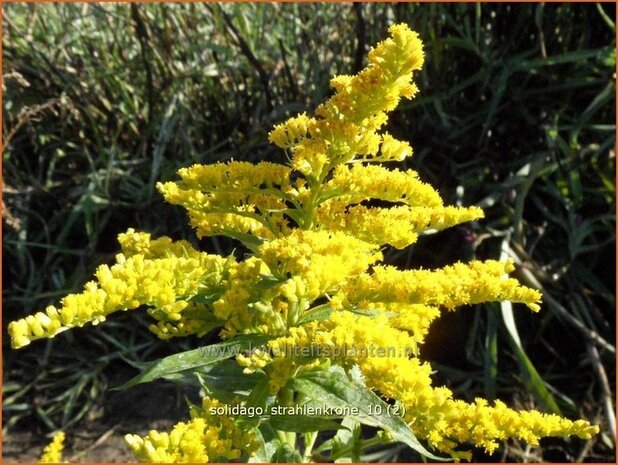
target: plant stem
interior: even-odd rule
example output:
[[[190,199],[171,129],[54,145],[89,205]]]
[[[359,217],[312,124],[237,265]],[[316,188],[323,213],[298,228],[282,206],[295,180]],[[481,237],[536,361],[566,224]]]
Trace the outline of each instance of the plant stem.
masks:
[[[283,388],[279,393],[279,401],[280,405],[285,406],[292,406],[294,403],[294,391],[289,388]],[[278,436],[283,442],[287,442],[292,448],[296,448],[296,433],[290,432],[277,431]]]
[[[366,448],[384,443],[384,439],[378,436],[371,438],[371,439],[360,441],[360,446],[359,448],[361,451]],[[332,459],[336,460],[340,458],[348,456],[352,451],[355,445],[351,445],[341,449],[338,454],[333,454]]]
[[[303,458],[303,462],[311,462],[311,456],[312,450],[318,435],[317,431],[313,432],[307,433],[305,435],[305,448]]]

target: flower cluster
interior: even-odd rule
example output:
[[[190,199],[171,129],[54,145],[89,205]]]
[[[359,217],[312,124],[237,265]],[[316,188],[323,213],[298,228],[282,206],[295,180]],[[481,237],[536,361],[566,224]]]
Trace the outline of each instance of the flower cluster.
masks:
[[[20,348],[37,339],[52,337],[64,330],[90,323],[97,324],[104,321],[109,314],[122,310],[132,310],[142,306],[150,307],[149,313],[158,322],[149,328],[161,338],[193,334],[203,334],[211,330],[214,318],[211,311],[196,298],[206,292],[217,292],[227,260],[217,255],[212,255],[197,251],[186,241],[173,242],[167,237],[151,240],[149,234],[136,232],[131,229],[118,237],[124,251],[116,256],[116,262],[113,266],[100,265],[95,274],[96,281],[91,281],[86,284],[82,293],[69,295],[63,298],[60,307],[48,306],[44,311],[10,323],[8,328],[13,348]]]
[[[168,202],[185,207],[189,212],[191,225],[196,228],[198,237],[222,235],[252,242],[252,238],[271,239],[289,231],[283,212],[286,207],[286,201],[291,201],[298,196],[298,190],[292,186],[289,180],[291,169],[286,166],[263,162],[254,165],[246,162],[230,162],[205,166],[197,165],[179,170],[181,181],[177,182],[160,183],[156,186]]]
[[[515,269],[512,261],[471,261],[433,270],[400,270],[382,263],[381,248],[388,245],[401,249],[412,244],[424,233],[483,218],[480,208],[445,206],[439,194],[412,170],[387,169],[374,163],[400,161],[412,155],[411,146],[382,130],[401,98],[412,98],[418,90],[411,80],[424,61],[419,36],[401,23],[390,28],[390,37],[369,52],[369,65],[356,76],[336,76],[330,81],[335,93],[310,116],[303,113],[275,127],[269,136],[271,142],[289,152],[290,164],[230,162],[180,169],[180,180],[156,185],[167,201],[185,208],[198,237],[224,235],[240,241],[250,252],[244,260],[207,254],[182,241],[177,242],[130,230],[118,237],[122,248],[113,266],[101,265],[82,293],[66,296],[61,305],[11,323],[8,328],[15,349],[73,327],[102,322],[113,312],[145,306],[155,322],[149,328],[160,338],[206,333],[217,327],[222,338],[259,333],[272,337],[265,349],[237,355],[236,360],[246,374],[257,373],[267,381],[269,395],[290,403],[290,381],[302,371],[324,370],[329,364],[361,368],[367,387],[406,406],[406,421],[416,436],[456,459],[469,456],[457,446],[468,442],[492,452],[501,440],[514,436],[535,445],[541,437],[575,435],[587,439],[599,429],[595,426],[537,412],[515,412],[500,402],[490,405],[481,398],[470,404],[454,398],[449,388],[432,386],[431,366],[420,359],[419,348],[440,310],[489,301],[520,302],[538,312],[541,295],[507,276]],[[140,460],[155,462],[199,462],[243,459],[256,448],[250,426],[242,429],[236,419],[208,413],[219,401],[206,397],[202,409],[192,408],[190,421],[178,423],[170,433],[151,432],[145,437],[127,435],[127,442]],[[345,349],[362,345],[398,349],[387,356]],[[297,356],[292,349],[301,347],[343,349]],[[248,402],[236,392],[225,397],[231,402]]]
[[[321,353],[325,353],[324,348],[331,348],[330,354],[343,354],[334,362],[346,364],[357,364],[364,375],[368,386],[391,398],[401,401],[406,407],[406,419],[416,436],[425,439],[436,449],[450,453],[453,458],[469,458],[469,452],[455,449],[458,444],[468,442],[492,452],[498,445],[497,441],[512,437],[520,438],[534,445],[543,437],[576,435],[586,440],[598,432],[598,427],[581,420],[573,422],[555,415],[546,414],[536,411],[516,412],[498,400],[491,407],[485,399],[477,399],[472,404],[453,399],[453,394],[447,387],[431,387],[431,365],[409,354],[410,336],[383,313],[373,317],[355,314],[351,312],[337,312],[329,320],[309,325],[268,343],[274,354],[292,354],[291,346],[312,346],[322,348]],[[382,353],[371,353],[367,347],[393,348],[397,350]]]
[[[143,438],[137,435],[131,434],[126,435],[125,439],[138,459],[145,462],[158,463],[205,463],[210,462],[233,461],[240,459],[243,454],[247,457],[256,449],[257,445],[251,433],[240,430],[237,426],[233,418],[223,415],[215,415],[211,412],[221,405],[219,401],[205,397],[201,408],[193,407],[191,411],[191,417],[190,421],[177,423],[170,433],[160,433],[154,430],[150,432]]]
[[[506,274],[514,270],[513,260],[502,262],[489,260],[484,262],[473,261],[466,264],[460,263],[434,271],[420,270],[401,271],[391,266],[375,266],[371,274],[365,273],[360,274],[343,289],[342,297],[346,303],[362,307],[370,305],[374,302],[389,303],[413,303],[440,306],[450,309],[463,305],[480,303],[490,301],[509,301],[525,303],[532,310],[539,311],[540,294],[535,290],[521,286],[515,279],[507,278]]]
[[[369,66],[355,76],[341,75],[331,79],[331,85],[336,91],[334,96],[317,108],[315,117],[301,115],[275,127],[270,136],[270,141],[292,152],[292,167],[311,179],[319,179],[337,165],[355,160],[378,161],[402,160],[413,153],[407,142],[399,141],[387,133],[379,134],[378,130],[387,123],[387,113],[395,109],[401,98],[412,98],[418,90],[412,82],[412,73],[421,68],[423,61],[422,44],[417,34],[404,25],[395,25],[390,28],[391,37],[379,44],[369,54]]]
[[[42,455],[38,463],[58,463],[62,462],[62,452],[64,448],[65,434],[64,432],[57,432],[54,436],[51,442],[45,447]]]

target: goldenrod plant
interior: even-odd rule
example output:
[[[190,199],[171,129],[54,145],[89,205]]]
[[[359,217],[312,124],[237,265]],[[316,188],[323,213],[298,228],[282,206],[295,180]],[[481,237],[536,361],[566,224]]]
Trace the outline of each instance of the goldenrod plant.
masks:
[[[58,463],[62,462],[62,452],[64,448],[65,436],[65,432],[57,432],[54,436],[49,444],[45,447],[42,455],[38,463]]]
[[[82,293],[65,296],[59,305],[8,325],[14,349],[41,338],[48,338],[70,328],[101,323],[113,312],[147,307],[153,322],[149,329],[161,339],[218,332],[222,342],[168,357],[150,364],[123,388],[160,378],[199,377],[205,395],[201,406],[190,405],[190,420],[178,423],[169,433],[152,431],[144,437],[127,435],[126,440],[138,459],[150,462],[267,461],[357,460],[367,447],[402,441],[424,457],[435,460],[470,459],[470,446],[493,452],[503,440],[514,437],[537,445],[541,437],[574,435],[587,440],[599,431],[597,426],[536,411],[514,411],[501,402],[477,398],[471,404],[455,398],[449,388],[432,386],[432,367],[421,358],[424,339],[441,311],[483,302],[504,301],[523,303],[532,311],[540,311],[541,294],[507,275],[515,269],[513,261],[471,261],[433,270],[404,270],[382,263],[384,245],[401,249],[414,244],[420,234],[483,218],[481,208],[445,206],[439,194],[412,170],[387,169],[383,164],[411,157],[413,148],[384,131],[388,115],[403,98],[412,99],[417,92],[412,76],[423,64],[422,40],[403,23],[390,27],[390,36],[369,52],[368,66],[355,76],[339,75],[330,80],[335,94],[315,110],[314,116],[300,114],[273,128],[269,141],[286,151],[289,161],[286,165],[263,162],[255,164],[235,161],[180,169],[178,181],[156,184],[167,201],[185,208],[199,238],[220,234],[237,240],[248,250],[243,260],[205,253],[188,243],[129,229],[118,237],[122,251],[112,266],[101,265]],[[366,431],[378,431],[373,438]]]

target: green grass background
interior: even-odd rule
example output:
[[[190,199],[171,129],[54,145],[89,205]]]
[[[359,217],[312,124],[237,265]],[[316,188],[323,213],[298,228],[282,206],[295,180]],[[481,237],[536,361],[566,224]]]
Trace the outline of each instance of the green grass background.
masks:
[[[120,315],[98,327],[76,330],[15,352],[7,348],[6,322],[36,311],[83,286],[98,264],[112,261],[118,247],[114,236],[130,227],[176,238],[193,238],[182,209],[166,205],[154,188],[155,181],[172,179],[178,167],[233,159],[284,161],[282,152],[266,143],[269,128],[293,114],[311,110],[329,95],[328,80],[335,73],[354,73],[363,66],[368,47],[385,37],[388,24],[403,21],[419,32],[425,44],[426,63],[417,80],[421,93],[414,101],[402,103],[391,119],[389,130],[398,138],[410,140],[417,154],[407,163],[437,188],[447,202],[484,206],[487,219],[428,237],[403,252],[386,251],[388,261],[403,267],[434,267],[472,258],[497,258],[504,250],[523,264],[518,276],[525,284],[542,287],[546,302],[538,316],[521,307],[492,306],[462,309],[439,320],[422,352],[437,367],[436,383],[447,385],[461,398],[501,398],[513,406],[559,412],[573,418],[584,417],[601,425],[602,433],[589,443],[549,439],[536,449],[511,440],[491,458],[477,451],[474,460],[545,461],[614,461],[615,325],[615,7],[614,3],[562,4],[314,4],[8,4],[3,5],[3,432],[10,441],[12,431],[29,430],[40,437],[54,429],[80,430],[105,403],[104,391],[134,373],[123,360],[147,360],[206,342],[197,338],[162,344],[149,334],[139,313]],[[221,239],[200,242],[201,247],[224,254],[235,245]],[[382,460],[400,460],[397,448],[383,454]]]

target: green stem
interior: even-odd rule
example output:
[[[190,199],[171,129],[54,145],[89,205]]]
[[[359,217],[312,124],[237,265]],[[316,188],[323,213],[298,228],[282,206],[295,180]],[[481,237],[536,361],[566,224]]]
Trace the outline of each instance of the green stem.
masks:
[[[286,432],[278,430],[276,430],[277,436],[281,443],[285,443],[288,442]]]
[[[311,456],[312,450],[318,435],[317,431],[313,432],[307,433],[305,435],[305,447],[303,459],[303,462],[311,462]]]
[[[287,321],[288,327],[296,326],[300,318],[302,311],[303,313],[303,308],[306,304],[306,299],[300,298],[297,302],[290,306],[290,309],[287,317]]]
[[[317,177],[308,176],[307,180],[311,193],[309,198],[306,203],[303,204],[303,220],[302,229],[307,230],[312,229],[314,221],[315,209],[320,204],[319,200],[322,194],[323,182],[328,170],[325,169],[326,173],[319,173]]]
[[[282,406],[292,406],[294,403],[294,391],[289,388],[283,388],[279,393],[279,404]],[[296,433],[292,432],[277,431],[277,433],[282,442],[287,442],[294,450],[296,446]]]
[[[374,436],[376,437],[366,440],[360,441],[359,448],[361,450],[371,447],[375,445],[379,445],[384,443],[384,440],[379,436]],[[333,460],[336,460],[340,458],[348,456],[352,452],[355,445],[351,445],[344,448],[340,450],[337,454],[333,454],[332,457]]]

